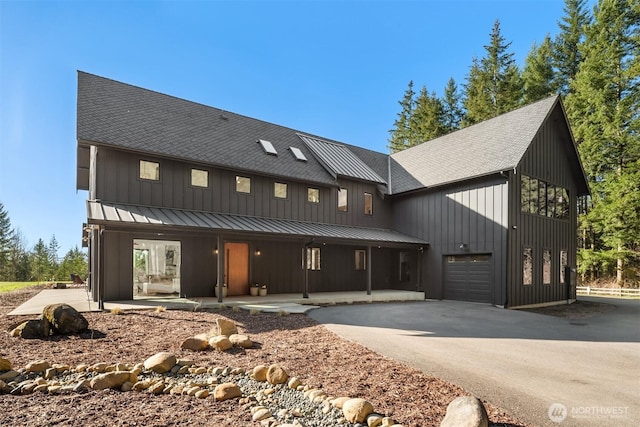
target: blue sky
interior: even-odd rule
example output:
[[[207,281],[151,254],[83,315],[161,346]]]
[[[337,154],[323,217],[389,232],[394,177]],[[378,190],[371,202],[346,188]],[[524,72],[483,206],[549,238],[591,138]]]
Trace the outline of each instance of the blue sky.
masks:
[[[451,76],[462,86],[474,56],[482,57],[495,19],[500,20],[502,33],[521,67],[534,41],[540,43],[547,33],[556,35],[565,4],[562,0],[508,0],[343,1],[186,1],[61,1],[0,1],[0,200],[9,214],[13,226],[19,228],[31,246],[41,237],[47,243],[54,234],[60,245],[60,256],[81,242],[81,225],[86,218],[85,207],[86,191],[75,191],[76,141],[76,69],[378,151],[386,152],[387,138],[399,108],[398,103],[410,80],[440,94]]]

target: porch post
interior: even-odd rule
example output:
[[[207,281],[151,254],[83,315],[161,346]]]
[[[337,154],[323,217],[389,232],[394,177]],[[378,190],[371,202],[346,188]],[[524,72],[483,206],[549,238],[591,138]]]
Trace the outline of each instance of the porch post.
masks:
[[[217,252],[218,250],[217,259],[217,290],[218,302],[221,303],[223,302],[223,295],[224,267],[224,249],[222,240],[220,236],[217,236]]]
[[[371,295],[372,283],[372,246],[368,245],[370,246],[367,246],[367,263],[366,267],[367,271],[367,295]]]

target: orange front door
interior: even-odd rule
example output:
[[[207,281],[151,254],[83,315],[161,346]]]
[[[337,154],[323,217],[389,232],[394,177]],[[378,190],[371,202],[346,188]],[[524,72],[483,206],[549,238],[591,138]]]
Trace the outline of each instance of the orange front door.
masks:
[[[228,296],[239,295],[247,295],[249,292],[249,245],[246,243],[225,243],[225,282],[228,287]]]

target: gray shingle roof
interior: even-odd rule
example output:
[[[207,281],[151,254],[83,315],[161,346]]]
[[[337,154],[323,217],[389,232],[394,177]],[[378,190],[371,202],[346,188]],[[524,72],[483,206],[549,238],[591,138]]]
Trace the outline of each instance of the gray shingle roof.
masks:
[[[403,234],[389,229],[369,228],[268,218],[166,208],[151,207],[88,201],[87,206],[87,216],[90,223],[102,224],[106,223],[126,225],[157,225],[231,231],[231,232],[261,234],[276,236],[334,239],[344,241],[351,241],[368,242],[380,244],[414,244],[427,245],[426,241]]]
[[[426,142],[414,147],[392,154],[392,193],[399,193],[425,187],[431,187],[468,179],[515,168],[525,153],[537,132],[559,99],[556,95],[494,118]]]
[[[337,185],[336,181],[314,157],[309,149],[299,138],[294,130],[211,107],[78,71],[77,137],[79,142],[106,145],[206,164],[318,183],[325,185]],[[277,156],[266,154],[258,143],[259,138],[270,141],[278,152]],[[308,160],[304,162],[298,161],[290,150],[291,146],[299,148]]]
[[[383,184],[387,183],[385,179],[380,176],[350,150],[346,145],[328,141],[306,135],[299,134],[299,136],[310,149],[318,159],[333,176],[339,176],[346,177]]]

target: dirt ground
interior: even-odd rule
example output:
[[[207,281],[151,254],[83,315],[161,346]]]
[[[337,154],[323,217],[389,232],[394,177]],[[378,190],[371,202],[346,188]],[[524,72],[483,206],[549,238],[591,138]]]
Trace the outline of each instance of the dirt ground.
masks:
[[[376,412],[390,416],[405,426],[439,426],[448,405],[456,397],[468,394],[461,388],[373,352],[358,344],[341,338],[305,315],[253,314],[244,310],[182,311],[133,311],[118,315],[107,312],[85,314],[91,329],[77,336],[55,337],[31,340],[10,337],[7,332],[16,324],[34,316],[9,317],[5,314],[40,290],[29,288],[0,295],[0,352],[0,356],[9,359],[15,368],[22,368],[29,362],[43,359],[50,362],[70,365],[119,362],[135,364],[160,351],[171,351],[178,357],[194,360],[198,366],[226,366],[250,369],[259,364],[279,363],[305,384],[325,389],[329,395],[361,397],[371,401]],[[251,414],[236,401],[215,402],[212,398],[198,399],[185,396],[165,395],[153,396],[147,393],[108,390],[68,395],[51,395],[40,393],[23,396],[0,395],[0,425],[41,426],[47,425],[66,426],[113,425],[132,426],[205,425],[225,426],[260,425],[251,421]],[[236,348],[228,352],[180,350],[180,344],[187,337],[209,331],[219,316],[235,321],[241,333],[246,333],[254,342],[254,348],[245,350]],[[485,402],[490,421],[498,426],[531,427],[498,407]]]

